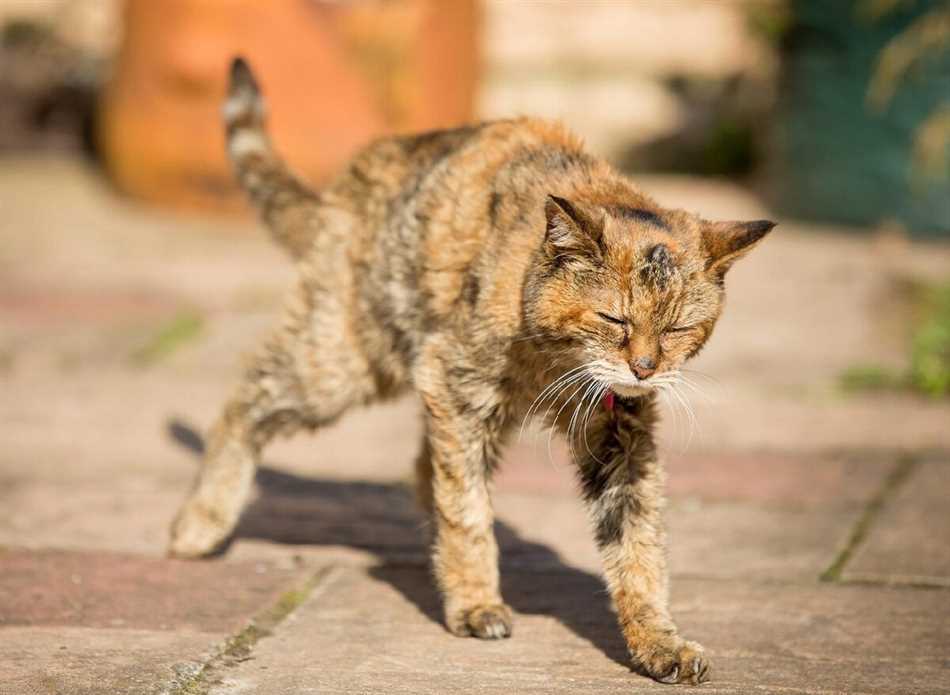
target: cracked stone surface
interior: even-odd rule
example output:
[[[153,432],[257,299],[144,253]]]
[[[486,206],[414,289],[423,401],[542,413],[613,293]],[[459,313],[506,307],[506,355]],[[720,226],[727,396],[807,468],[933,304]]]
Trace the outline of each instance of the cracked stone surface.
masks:
[[[908,480],[887,500],[880,514],[844,572],[845,579],[942,585],[950,588],[950,457],[924,457],[911,472]]]

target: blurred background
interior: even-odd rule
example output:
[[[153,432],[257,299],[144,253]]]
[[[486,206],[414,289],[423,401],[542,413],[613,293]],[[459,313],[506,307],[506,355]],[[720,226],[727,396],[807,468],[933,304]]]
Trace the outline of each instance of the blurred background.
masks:
[[[191,483],[201,439],[236,380],[242,359],[273,326],[294,271],[235,189],[225,156],[219,114],[228,62],[236,52],[248,57],[263,84],[277,146],[298,172],[318,187],[372,137],[522,114],[561,119],[662,203],[722,219],[776,218],[778,229],[728,276],[728,307],[712,340],[692,365],[692,386],[664,407],[663,448],[670,462],[672,573],[698,579],[697,590],[712,595],[727,585],[704,580],[786,581],[788,605],[768,583],[769,627],[733,628],[741,608],[706,629],[732,655],[760,650],[762,631],[792,625],[831,641],[852,629],[825,630],[825,617],[796,612],[817,580],[950,587],[950,157],[950,2],[943,0],[659,0],[548,2],[473,0],[0,0],[0,567],[0,625],[82,623],[90,596],[100,596],[105,627],[145,619],[110,606],[127,591],[137,605],[154,605],[160,632],[178,624],[165,605],[134,592],[165,565],[94,559],[104,553],[163,554],[168,523]],[[420,522],[405,488],[421,436],[416,401],[411,398],[353,414],[315,440],[303,436],[268,449],[257,495],[221,567],[168,570],[169,594],[228,613],[180,577],[217,576],[233,563],[365,563],[413,558],[419,595],[430,596]],[[502,545],[519,568],[572,566],[594,574],[599,566],[563,444],[539,431],[513,444],[496,483]],[[923,593],[879,594],[869,587],[845,613],[874,622],[862,635],[883,635],[879,646],[799,642],[754,669],[737,657],[723,661],[726,681],[775,672],[792,654],[848,654],[910,669],[899,682],[936,683],[921,661],[929,643],[873,612],[890,601],[918,610]],[[165,664],[156,651],[128,660],[118,627],[108,658],[92,640],[74,672],[98,673],[110,663]],[[62,653],[40,639],[7,665],[28,680]],[[63,594],[63,613],[35,619],[10,610],[56,604]],[[610,615],[578,623],[596,625],[603,644],[617,638]],[[83,567],[101,567],[102,587],[76,588]],[[828,669],[825,678],[872,673],[865,662]],[[599,583],[592,578],[570,600],[584,612]],[[429,620],[413,613],[402,635],[423,633]],[[933,661],[945,676],[945,642],[934,636]],[[688,620],[707,620],[694,603],[673,605]],[[114,592],[113,571],[133,577]]]
[[[362,144],[381,133],[413,131],[523,113],[561,118],[585,137],[591,148],[630,171],[659,171],[744,179],[788,216],[853,224],[892,224],[924,237],[950,234],[946,149],[950,136],[947,5],[941,0],[845,0],[831,4],[788,0],[582,2],[404,1],[289,1],[264,4],[248,1],[1,0],[4,124],[0,145],[4,152],[76,151],[98,163],[115,187],[135,197],[173,207],[209,211],[239,206],[224,157],[217,113],[224,89],[224,66],[235,53],[248,56],[267,87],[276,138],[300,170],[317,184],[327,178]]]

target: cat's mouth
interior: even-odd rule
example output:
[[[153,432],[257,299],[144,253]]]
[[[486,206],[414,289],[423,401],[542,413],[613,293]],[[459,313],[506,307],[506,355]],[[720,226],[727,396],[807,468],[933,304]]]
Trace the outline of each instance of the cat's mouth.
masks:
[[[604,360],[599,360],[588,364],[588,375],[608,387],[608,393],[612,393],[621,398],[629,399],[643,396],[654,391],[658,384],[651,379],[641,379],[627,369],[625,364],[616,365]]]
[[[623,383],[615,383],[610,386],[611,391],[620,397],[631,398],[645,395],[653,389],[653,385],[645,381],[641,381],[635,384]]]

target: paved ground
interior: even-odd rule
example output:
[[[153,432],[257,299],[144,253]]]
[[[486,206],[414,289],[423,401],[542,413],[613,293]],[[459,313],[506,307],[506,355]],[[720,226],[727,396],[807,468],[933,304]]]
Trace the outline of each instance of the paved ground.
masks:
[[[270,448],[258,479],[259,494],[243,520],[236,541],[224,557],[197,564],[163,559],[166,528],[192,477],[201,432],[226,394],[240,358],[268,326],[291,267],[250,225],[191,222],[128,207],[74,164],[7,160],[0,172],[0,693],[404,693],[503,692],[647,692],[668,689],[631,674],[597,574],[597,560],[561,445],[536,434],[513,447],[496,488],[506,596],[517,612],[514,638],[495,644],[453,638],[442,628],[426,565],[421,521],[405,487],[420,434],[413,400],[356,413],[316,439],[295,439]],[[709,375],[694,402],[698,424],[690,439],[685,415],[670,413],[663,441],[670,465],[673,610],[685,632],[711,650],[715,673],[703,693],[929,693],[950,691],[950,407],[906,395],[843,395],[835,384],[840,369],[869,359],[898,364],[896,277],[947,275],[950,248],[906,246],[784,223],[765,246],[733,273],[728,313],[695,368]],[[755,199],[729,186],[676,179],[646,181],[659,197],[721,216],[760,215]]]

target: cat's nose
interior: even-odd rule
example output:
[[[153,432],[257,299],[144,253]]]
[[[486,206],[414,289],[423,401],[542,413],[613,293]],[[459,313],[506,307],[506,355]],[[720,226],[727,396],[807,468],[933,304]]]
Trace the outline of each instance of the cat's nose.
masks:
[[[638,379],[646,379],[655,373],[656,369],[656,365],[655,360],[650,357],[644,356],[630,362],[630,369]]]

